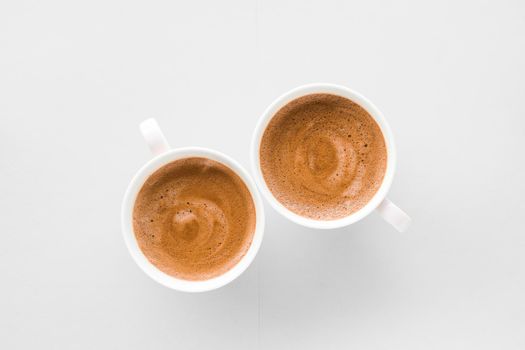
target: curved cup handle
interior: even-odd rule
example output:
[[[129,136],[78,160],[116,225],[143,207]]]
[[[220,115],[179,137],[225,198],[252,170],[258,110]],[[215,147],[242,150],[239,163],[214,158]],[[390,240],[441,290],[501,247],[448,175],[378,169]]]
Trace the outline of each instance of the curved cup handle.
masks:
[[[412,220],[407,214],[388,199],[386,197],[381,204],[376,209],[382,218],[389,223],[396,229],[400,232],[406,231],[411,224]]]
[[[140,129],[143,136],[150,150],[154,156],[161,154],[169,150],[170,147],[156,120],[153,117],[144,121],[140,125]]]

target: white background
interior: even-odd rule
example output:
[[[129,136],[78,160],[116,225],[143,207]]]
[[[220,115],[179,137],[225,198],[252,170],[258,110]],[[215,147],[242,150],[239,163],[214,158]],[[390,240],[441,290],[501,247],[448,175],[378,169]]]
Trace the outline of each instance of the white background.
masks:
[[[525,39],[525,2],[517,0],[499,1],[232,1],[13,1],[1,1],[0,10],[0,349],[205,349],[523,349],[525,345],[525,156]],[[172,146],[200,145],[223,151],[249,167],[249,143],[257,118],[275,97],[296,86],[314,81],[344,84],[364,94],[383,111],[396,137],[399,162],[390,197],[415,219],[410,232],[398,234],[375,214],[346,229],[320,232],[291,224],[267,206],[267,229],[260,253],[245,274],[221,290],[199,295],[182,294],[157,285],[139,270],[125,248],[120,230],[119,212],[122,196],[132,175],[151,157],[138,131],[139,121],[156,116]]]

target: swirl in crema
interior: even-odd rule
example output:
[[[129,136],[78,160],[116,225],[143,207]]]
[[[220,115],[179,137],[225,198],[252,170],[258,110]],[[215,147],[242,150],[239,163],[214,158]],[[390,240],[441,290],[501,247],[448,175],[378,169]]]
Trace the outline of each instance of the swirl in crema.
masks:
[[[134,227],[139,246],[149,260],[161,270],[176,277],[191,280],[202,280],[212,278],[225,272],[236,264],[243,256],[251,243],[255,225],[255,211],[251,194],[242,180],[230,169],[220,163],[205,158],[187,158],[170,163],[160,169],[147,180],[140,192],[136,201],[134,211]]]
[[[296,99],[279,110],[269,123],[262,138],[260,154],[261,167],[265,181],[276,198],[284,205],[300,215],[321,220],[338,219],[358,210],[372,197],[381,183],[386,167],[386,148],[380,128],[369,114],[362,107],[343,97],[327,94],[313,94]]]

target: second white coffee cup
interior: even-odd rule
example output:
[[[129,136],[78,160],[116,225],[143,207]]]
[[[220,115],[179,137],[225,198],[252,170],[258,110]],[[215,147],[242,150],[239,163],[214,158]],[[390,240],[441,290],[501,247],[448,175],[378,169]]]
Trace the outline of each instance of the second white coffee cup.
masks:
[[[301,86],[286,93],[275,100],[264,112],[259,120],[252,138],[251,152],[252,166],[256,183],[264,196],[276,211],[292,221],[304,226],[321,229],[332,229],[350,225],[362,219],[375,210],[388,222],[399,231],[405,231],[411,223],[410,217],[386,197],[392,183],[396,165],[396,151],[392,133],[383,115],[376,106],[363,96],[347,87],[330,84],[319,83]],[[293,100],[306,95],[320,93],[332,94],[347,98],[363,107],[374,119],[379,126],[383,134],[387,150],[387,168],[381,186],[373,197],[364,207],[348,216],[335,220],[317,220],[301,216],[291,211],[278,201],[267,186],[262,173],[260,162],[260,146],[263,135],[270,121],[281,108]]]
[[[239,163],[224,154],[210,149],[194,147],[171,149],[157,123],[154,119],[148,119],[141,124],[141,131],[154,157],[139,170],[131,181],[125,194],[122,206],[121,216],[124,239],[132,257],[139,267],[154,280],[167,287],[184,292],[202,292],[216,289],[231,282],[245,271],[254,259],[262,242],[265,221],[263,204],[255,183]],[[145,181],[157,170],[171,162],[188,157],[204,157],[222,163],[234,171],[245,183],[252,197],[256,214],[255,230],[251,244],[246,253],[235,266],[221,275],[207,280],[192,281],[177,278],[163,272],[148,260],[141,250],[136,239],[133,229],[133,209],[136,198]]]

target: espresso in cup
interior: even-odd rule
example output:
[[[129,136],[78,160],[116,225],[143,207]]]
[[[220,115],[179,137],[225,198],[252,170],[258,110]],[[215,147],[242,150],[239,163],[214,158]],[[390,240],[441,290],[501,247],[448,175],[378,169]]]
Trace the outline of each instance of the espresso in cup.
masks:
[[[207,158],[192,157],[176,160],[165,165],[156,171],[146,180],[137,196],[133,210],[133,229],[138,245],[148,260],[160,270],[169,275],[186,280],[205,280],[222,275],[238,263],[249,249],[253,239],[256,223],[255,206],[250,192],[243,180],[231,169],[222,163]]]
[[[372,116],[358,104],[344,97],[327,93],[316,93],[303,96],[289,102],[276,113],[267,125],[261,140],[259,154],[261,171],[268,188],[279,202],[291,211],[304,217],[319,220],[336,220],[350,215],[360,210],[369,202],[381,186],[387,167],[387,150],[381,129]]]

